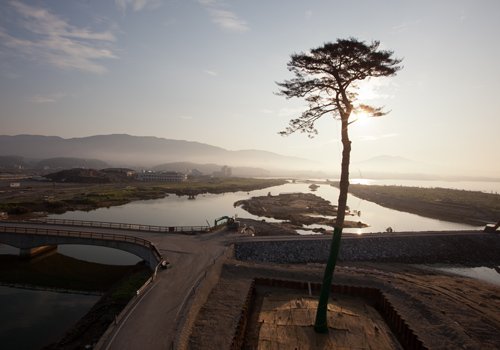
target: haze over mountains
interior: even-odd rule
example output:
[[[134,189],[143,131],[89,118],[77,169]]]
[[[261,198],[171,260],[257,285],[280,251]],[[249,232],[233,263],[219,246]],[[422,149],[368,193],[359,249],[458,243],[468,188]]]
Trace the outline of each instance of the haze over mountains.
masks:
[[[237,176],[289,176],[317,178],[337,178],[340,171],[339,164],[324,164],[302,158],[286,156],[264,150],[246,150],[232,151],[210,145],[197,142],[121,134],[114,134],[66,139],[55,136],[25,135],[10,136],[0,135],[0,156],[9,156],[10,161],[22,161],[22,157],[39,167],[46,165],[53,169],[56,164],[64,164],[64,167],[126,167],[138,170],[143,169],[182,171],[194,169],[207,173],[220,170],[220,166],[225,165],[233,168],[233,174]],[[428,180],[434,179],[499,180],[483,177],[458,177],[450,170],[434,165],[416,162],[405,158],[385,155],[358,162],[352,162],[350,167],[351,177]],[[76,161],[62,158],[79,158]]]
[[[195,164],[205,164],[226,165],[232,167],[252,167],[263,168],[269,171],[290,170],[310,170],[320,168],[318,163],[307,159],[280,155],[272,152],[257,150],[250,150],[232,151],[202,143],[153,137],[135,136],[120,134],[65,139],[53,136],[27,135],[8,136],[0,135],[0,156],[18,156],[30,159],[43,159],[61,157],[68,158],[97,159],[116,167],[149,168],[156,167],[161,164],[184,162]]]

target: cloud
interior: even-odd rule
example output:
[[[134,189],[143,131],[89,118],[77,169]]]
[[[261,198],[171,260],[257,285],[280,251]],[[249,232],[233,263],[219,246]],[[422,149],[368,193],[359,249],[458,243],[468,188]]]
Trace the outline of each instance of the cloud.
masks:
[[[198,0],[198,2],[204,6],[209,14],[213,23],[215,23],[224,29],[236,32],[245,32],[250,29],[247,24],[247,22],[239,18],[234,12],[222,8],[228,6],[223,3],[216,0]]]
[[[407,21],[399,25],[394,26],[392,29],[397,32],[405,32],[413,28],[418,27],[421,21],[419,20],[414,20],[412,21]]]
[[[162,4],[160,0],[115,0],[115,4],[124,12],[128,9],[126,8],[131,7],[133,11],[139,11],[147,8],[148,9],[153,9],[158,7]]]
[[[183,119],[189,120],[194,119],[193,117],[189,116],[181,116],[182,120]]]
[[[11,1],[10,8],[13,12],[13,17],[16,21],[15,25],[23,30],[12,30],[13,35],[0,26],[0,38],[3,47],[10,51],[12,55],[33,61],[37,61],[64,69],[76,69],[96,73],[106,73],[106,67],[94,61],[100,59],[117,59],[109,45],[116,40],[115,36],[109,31],[95,32],[88,28],[81,29],[71,25],[65,20],[43,8],[29,6],[16,1]],[[24,33],[23,37],[18,33]]]
[[[27,99],[28,102],[35,103],[51,103],[55,102],[59,99],[67,95],[63,93],[56,93],[58,94],[47,95],[45,96],[41,95],[37,95]]]
[[[311,18],[309,17],[311,17],[313,13],[312,10],[309,10],[305,12],[306,21],[307,20]]]
[[[213,76],[217,76],[217,73],[214,71],[208,70],[204,70],[204,72],[208,74]]]

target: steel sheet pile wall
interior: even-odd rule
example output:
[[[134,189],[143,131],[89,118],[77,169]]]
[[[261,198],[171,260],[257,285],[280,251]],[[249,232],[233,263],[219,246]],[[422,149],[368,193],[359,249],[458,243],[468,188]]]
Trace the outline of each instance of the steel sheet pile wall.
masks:
[[[428,350],[428,349],[394,308],[393,306],[379,289],[375,288],[332,284],[331,292],[334,293],[363,298],[373,304],[397,337],[403,347],[408,350]],[[304,290],[321,291],[321,283],[312,283],[300,281],[292,281],[263,278],[255,278],[249,291],[246,305],[252,305],[252,300],[255,294],[254,290],[255,286],[262,286],[278,288],[297,289]],[[241,349],[244,341],[244,335],[247,323],[247,319],[249,312],[246,306],[236,327],[235,336],[230,349]]]

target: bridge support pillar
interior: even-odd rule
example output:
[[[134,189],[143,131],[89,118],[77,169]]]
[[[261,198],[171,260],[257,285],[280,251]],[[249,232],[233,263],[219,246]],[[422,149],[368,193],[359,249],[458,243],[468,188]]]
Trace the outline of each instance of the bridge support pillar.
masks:
[[[20,254],[19,254],[21,258],[29,259],[39,255],[42,254],[56,250],[57,250],[57,245],[51,245],[47,246],[43,246],[34,248],[21,248],[20,250]]]

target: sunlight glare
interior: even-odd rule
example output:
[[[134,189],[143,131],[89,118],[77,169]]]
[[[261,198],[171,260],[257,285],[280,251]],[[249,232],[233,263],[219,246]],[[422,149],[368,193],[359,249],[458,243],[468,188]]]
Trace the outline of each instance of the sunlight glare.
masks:
[[[370,119],[370,118],[368,115],[368,113],[363,112],[359,112],[354,115],[355,124],[360,125],[367,125]]]
[[[373,183],[373,180],[371,179],[355,178],[356,179],[351,179],[349,180],[350,184],[354,184],[369,185]]]

